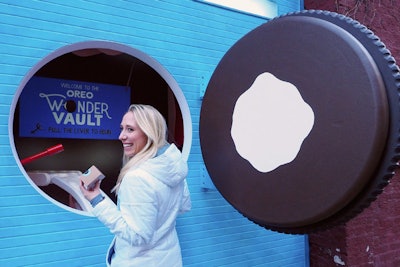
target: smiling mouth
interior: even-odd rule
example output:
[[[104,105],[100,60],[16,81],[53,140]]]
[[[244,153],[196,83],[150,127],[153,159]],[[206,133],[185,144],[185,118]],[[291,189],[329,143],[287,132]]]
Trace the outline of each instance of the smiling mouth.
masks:
[[[123,147],[126,148],[126,147],[130,147],[134,144],[123,144]]]

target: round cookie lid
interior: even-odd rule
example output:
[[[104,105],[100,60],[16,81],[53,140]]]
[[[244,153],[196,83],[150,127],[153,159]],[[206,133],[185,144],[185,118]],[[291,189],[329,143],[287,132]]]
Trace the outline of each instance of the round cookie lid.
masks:
[[[398,101],[396,81],[398,70],[376,37],[359,23],[334,13],[315,11],[304,11],[274,19],[258,27],[239,40],[222,58],[210,80],[203,101],[200,120],[200,137],[203,156],[208,171],[216,187],[228,202],[249,219],[269,229],[292,233],[302,233],[327,227],[347,220],[359,212],[382,190],[382,186],[393,175],[392,171],[395,165],[398,125]]]

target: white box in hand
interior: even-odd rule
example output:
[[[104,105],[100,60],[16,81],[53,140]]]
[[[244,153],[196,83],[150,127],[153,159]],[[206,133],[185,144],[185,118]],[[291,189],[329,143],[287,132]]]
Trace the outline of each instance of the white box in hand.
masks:
[[[83,183],[84,187],[88,190],[90,190],[93,188],[97,181],[101,180],[105,178],[104,174],[100,172],[97,167],[93,165],[94,166],[92,166],[80,176],[81,181],[83,181]]]

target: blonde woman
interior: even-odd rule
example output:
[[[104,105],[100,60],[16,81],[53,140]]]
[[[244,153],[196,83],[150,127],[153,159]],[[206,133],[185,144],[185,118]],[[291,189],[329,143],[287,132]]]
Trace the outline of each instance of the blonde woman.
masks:
[[[190,197],[185,178],[188,171],[187,163],[175,145],[166,143],[167,126],[163,117],[154,107],[147,105],[131,105],[122,119],[119,139],[122,143],[124,151],[124,165],[120,172],[116,185],[113,189],[117,194],[118,200],[116,205],[109,199],[102,196],[100,192],[100,182],[91,190],[86,190],[81,184],[81,190],[86,198],[90,201],[93,207],[93,213],[115,236],[107,254],[107,266],[118,266],[122,267],[137,266],[162,266],[175,267],[182,266],[181,251],[175,225],[178,214],[189,211],[191,207]]]

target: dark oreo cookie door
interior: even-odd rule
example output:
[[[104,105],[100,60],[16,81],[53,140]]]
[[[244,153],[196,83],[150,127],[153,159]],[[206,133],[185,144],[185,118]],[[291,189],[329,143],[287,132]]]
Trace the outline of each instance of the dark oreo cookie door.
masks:
[[[396,150],[399,127],[398,94],[399,71],[389,52],[374,34],[355,21],[335,13],[318,11],[305,11],[276,18],[251,31],[236,43],[221,60],[210,80],[203,101],[200,120],[200,137],[203,156],[208,171],[216,187],[228,202],[247,218],[269,229],[290,233],[305,233],[329,227],[346,221],[361,211],[379,194],[392,176],[398,157]],[[258,78],[265,78],[258,86],[259,95],[253,94],[254,106],[248,101]],[[240,106],[241,121],[237,122],[238,107],[245,95],[249,96],[246,102]],[[246,104],[249,108],[248,121],[245,122]],[[312,109],[312,117],[309,111],[303,116],[301,111]],[[303,128],[303,118],[307,124],[307,132]],[[283,90],[288,90],[286,102]],[[277,104],[273,101],[275,97],[281,102]],[[292,142],[300,137],[300,142]]]

